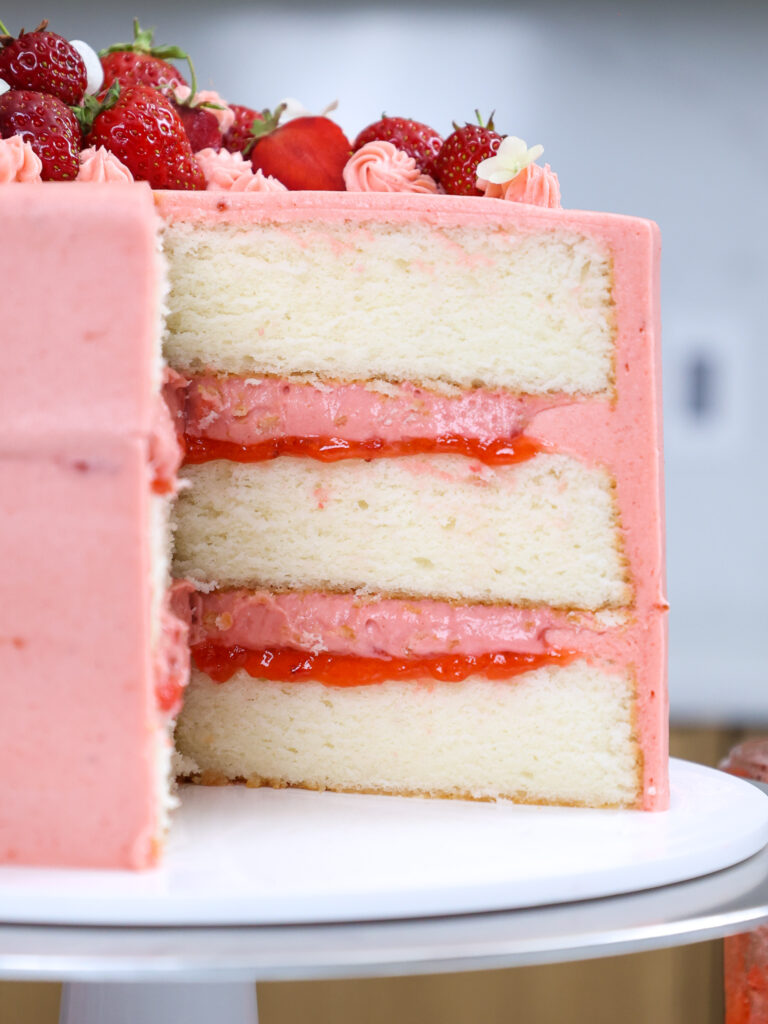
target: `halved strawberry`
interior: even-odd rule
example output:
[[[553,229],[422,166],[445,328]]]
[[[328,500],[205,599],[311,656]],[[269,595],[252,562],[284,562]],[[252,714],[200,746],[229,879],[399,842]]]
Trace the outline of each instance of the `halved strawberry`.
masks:
[[[490,157],[496,152],[503,137],[494,130],[492,115],[487,125],[483,124],[480,114],[476,111],[478,125],[465,124],[462,128],[455,126],[455,130],[445,141],[435,162],[435,172],[439,182],[447,193],[459,195],[481,195],[476,186],[476,168],[481,161]]]
[[[370,125],[361,131],[355,140],[354,147],[355,152],[368,142],[379,140],[388,141],[413,158],[420,170],[435,177],[434,163],[443,143],[442,137],[433,129],[427,125],[410,119],[384,116],[382,119]]]
[[[253,168],[278,179],[290,190],[344,190],[343,170],[352,152],[351,144],[337,124],[324,116],[299,117],[277,126],[283,108],[279,106],[273,114],[263,111],[263,121],[254,126],[255,143],[250,157]]]
[[[49,94],[69,105],[79,104],[87,87],[87,73],[84,61],[75,48],[61,36],[46,30],[48,22],[44,20],[34,31],[26,33],[23,28],[18,38],[12,38],[0,21],[0,78],[8,84],[11,89]]]
[[[80,111],[88,146],[105,146],[129,168],[135,179],[146,181],[155,189],[206,189],[205,178],[195,159],[182,122],[169,99],[156,89],[146,86],[132,86],[121,90],[119,84],[114,83],[103,103]]]
[[[0,96],[0,139],[18,135],[29,144],[42,162],[41,177],[45,180],[75,180],[79,169],[79,156],[81,140],[80,128],[77,119],[70,109],[58,98],[38,92],[25,90],[10,90]]]
[[[223,147],[230,152],[248,153],[254,144],[253,129],[256,121],[262,121],[263,117],[261,113],[243,105],[230,104],[229,107],[235,116],[234,122],[223,138]]]
[[[174,59],[186,60],[189,64],[191,77],[194,83],[194,69],[188,54],[175,45],[154,46],[154,30],[141,30],[138,19],[134,19],[134,38],[132,42],[114,44],[99,52],[104,73],[103,89],[107,90],[116,80],[123,86],[144,85],[166,90],[178,85],[189,85],[184,76],[167,60]]]

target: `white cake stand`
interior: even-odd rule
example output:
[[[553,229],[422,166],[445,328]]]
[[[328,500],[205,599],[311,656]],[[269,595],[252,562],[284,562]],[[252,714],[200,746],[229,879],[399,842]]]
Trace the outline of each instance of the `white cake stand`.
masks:
[[[255,1024],[255,981],[429,973],[575,960],[682,944],[750,929],[768,917],[768,797],[757,786],[701,766],[672,761],[672,810],[662,815],[403,800],[300,792],[223,789],[188,791],[174,827],[165,868],[148,874],[0,869],[0,965],[0,978],[66,980],[62,1024],[204,1022]]]

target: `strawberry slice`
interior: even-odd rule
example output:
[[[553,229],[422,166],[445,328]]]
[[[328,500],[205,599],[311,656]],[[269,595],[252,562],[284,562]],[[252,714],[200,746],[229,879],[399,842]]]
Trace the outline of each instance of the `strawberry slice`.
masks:
[[[38,92],[25,90],[10,90],[0,96],[0,139],[20,135],[24,141],[28,142],[42,163],[42,180],[74,180],[79,170],[79,157],[81,138],[78,120],[66,104],[56,97]]]
[[[421,171],[435,178],[434,163],[443,143],[442,137],[433,129],[427,125],[410,119],[384,116],[382,119],[368,126],[359,133],[354,144],[355,151],[371,141],[388,141],[412,157]]]
[[[337,124],[325,116],[309,116],[296,118],[278,126],[278,120],[284,108],[281,104],[272,115],[269,111],[263,111],[263,120],[254,124],[253,133],[256,140],[251,153],[251,161],[253,168],[278,179],[290,190],[319,190],[326,191],[345,190],[343,170],[352,152],[351,144]]]
[[[494,155],[503,137],[494,130],[493,115],[485,126],[480,115],[476,110],[478,125],[465,124],[462,128],[454,125],[455,131],[445,140],[435,162],[435,173],[439,182],[447,193],[461,195],[481,195],[476,186],[476,168],[480,162]]]
[[[18,38],[12,37],[0,21],[0,78],[8,84],[11,89],[49,94],[69,105],[77,104],[83,99],[87,85],[87,73],[84,61],[75,48],[61,36],[46,30],[48,22],[44,20],[34,31],[27,34],[23,28]]]
[[[123,89],[115,82],[102,103],[87,103],[78,112],[88,146],[104,146],[129,168],[135,179],[149,182],[154,189],[206,189],[205,178],[195,159],[182,122],[169,99],[158,90],[148,86],[130,86]]]
[[[118,43],[99,51],[104,75],[103,89],[107,90],[116,80],[123,86],[142,85],[167,90],[179,85],[190,85],[183,75],[168,60],[173,59],[186,60],[189,64],[191,77],[194,83],[194,69],[188,54],[174,45],[155,46],[154,41],[154,30],[141,29],[138,19],[134,19],[134,38],[132,42]]]

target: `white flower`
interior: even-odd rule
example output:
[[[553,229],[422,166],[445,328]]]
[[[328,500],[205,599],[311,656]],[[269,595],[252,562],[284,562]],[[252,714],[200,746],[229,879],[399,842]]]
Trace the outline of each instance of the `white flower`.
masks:
[[[503,184],[515,178],[518,174],[541,156],[544,148],[540,145],[533,146],[529,149],[525,141],[515,136],[506,136],[502,140],[496,153],[491,157],[481,162],[475,170],[478,178],[493,184]]]
[[[282,100],[280,105],[284,107],[279,119],[280,125],[297,118],[309,116],[314,116],[300,101],[294,98],[287,98]],[[324,108],[319,116],[326,116],[337,108],[339,101],[333,101]]]
[[[102,87],[104,79],[103,70],[99,56],[90,45],[80,40],[73,40],[69,43],[80,55],[84,62],[86,67],[87,77],[87,82],[86,95],[94,95],[100,91]]]

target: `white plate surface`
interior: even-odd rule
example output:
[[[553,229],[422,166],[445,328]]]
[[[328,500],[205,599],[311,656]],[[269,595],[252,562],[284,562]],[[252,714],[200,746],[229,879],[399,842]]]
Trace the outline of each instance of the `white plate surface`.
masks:
[[[768,796],[740,779],[689,762],[671,761],[672,805],[669,812],[603,811],[280,790],[188,787],[175,815],[164,867],[143,873],[0,867],[0,919],[5,922],[126,925],[205,925],[307,923],[440,915],[536,906],[637,891],[708,874],[746,859],[768,843]]]

